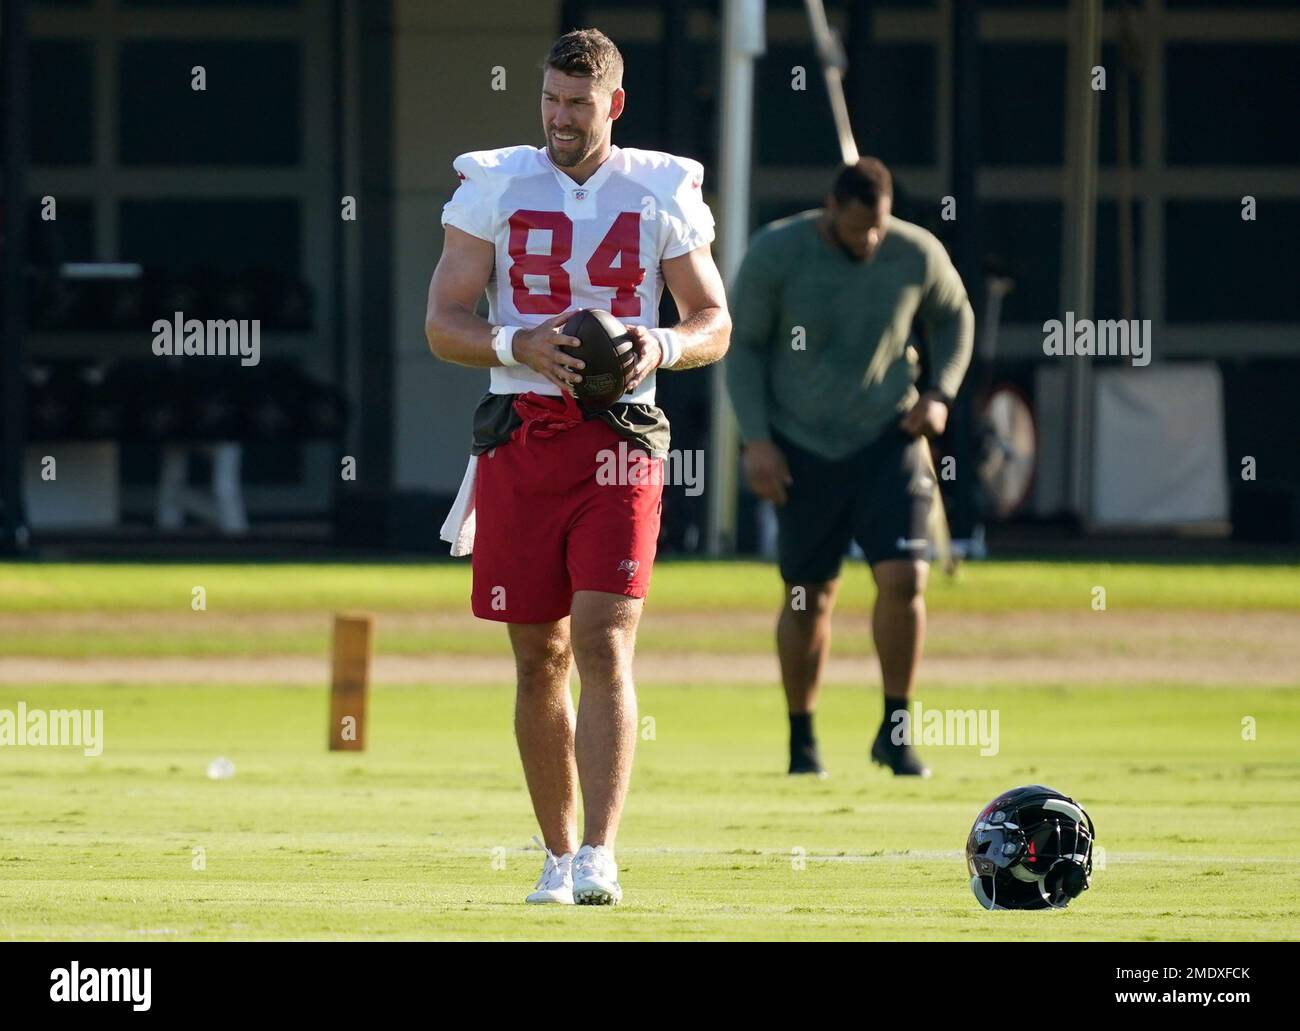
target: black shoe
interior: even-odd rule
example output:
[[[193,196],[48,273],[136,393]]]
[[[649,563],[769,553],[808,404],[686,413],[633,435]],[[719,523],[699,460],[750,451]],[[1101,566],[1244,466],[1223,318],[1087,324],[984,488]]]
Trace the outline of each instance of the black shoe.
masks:
[[[920,758],[910,744],[895,745],[891,738],[892,727],[883,724],[871,748],[870,756],[873,762],[888,768],[897,776],[916,776],[928,779],[931,775],[931,771]]]
[[[816,747],[816,745],[792,749],[788,774],[793,775],[813,775],[820,779],[826,778],[828,774],[821,764]]]

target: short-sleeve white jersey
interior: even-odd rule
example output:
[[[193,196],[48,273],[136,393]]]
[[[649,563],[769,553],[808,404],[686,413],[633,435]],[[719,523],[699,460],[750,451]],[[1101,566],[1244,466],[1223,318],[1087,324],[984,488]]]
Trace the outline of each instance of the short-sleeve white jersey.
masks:
[[[612,146],[610,155],[586,183],[579,184],[553,163],[545,150],[527,145],[464,153],[452,162],[460,183],[442,213],[442,222],[494,244],[495,264],[487,289],[490,320],[494,325],[535,326],[566,311],[589,307],[607,310],[626,325],[656,326],[663,285],[661,262],[689,252],[714,240],[714,219],[702,195],[703,166],[694,160],[654,151]],[[558,387],[523,365],[491,368],[491,393],[559,394]],[[654,403],[655,377],[653,373],[633,392],[623,396],[622,402]]]

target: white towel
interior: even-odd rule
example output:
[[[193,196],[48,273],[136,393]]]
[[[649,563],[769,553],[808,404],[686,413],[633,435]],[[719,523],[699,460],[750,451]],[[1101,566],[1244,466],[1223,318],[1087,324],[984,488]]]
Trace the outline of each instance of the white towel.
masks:
[[[475,497],[475,485],[478,456],[470,455],[465,474],[452,507],[440,530],[440,538],[451,543],[450,555],[455,556],[463,556],[472,554],[476,528]]]

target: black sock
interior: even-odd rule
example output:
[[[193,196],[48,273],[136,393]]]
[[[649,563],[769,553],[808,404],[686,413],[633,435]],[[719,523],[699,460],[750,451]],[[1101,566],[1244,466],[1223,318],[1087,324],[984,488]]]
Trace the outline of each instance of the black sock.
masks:
[[[895,729],[901,726],[908,726],[910,722],[909,699],[905,697],[893,697],[886,695],[884,701],[884,715],[879,734],[889,738],[892,745]],[[909,741],[910,735],[905,739],[900,731],[898,736]]]
[[[790,727],[790,745],[792,753],[796,751],[810,749],[815,747],[815,739],[813,731],[813,713],[789,713]]]

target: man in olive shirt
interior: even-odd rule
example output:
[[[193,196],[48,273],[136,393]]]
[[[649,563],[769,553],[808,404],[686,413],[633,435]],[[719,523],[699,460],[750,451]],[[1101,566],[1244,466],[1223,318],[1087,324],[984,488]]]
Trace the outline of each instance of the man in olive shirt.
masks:
[[[843,556],[851,538],[863,549],[878,588],[872,629],[882,673],[886,710],[870,756],[897,774],[929,776],[903,729],[924,635],[929,512],[937,488],[922,438],[941,435],[970,359],[975,320],[963,285],[942,244],[922,227],[891,217],[892,179],[884,164],[870,157],[840,170],[824,207],[774,222],[755,235],[731,293],[733,320],[732,349],[725,363],[729,389],[744,441],[744,471],[752,490],[778,507],[780,570],[787,589],[777,628],[778,651],[790,718],[790,772],[824,775],[811,723],[830,640],[830,620]],[[928,343],[927,381],[918,386],[919,370],[915,350],[908,345],[916,315],[926,324]]]

